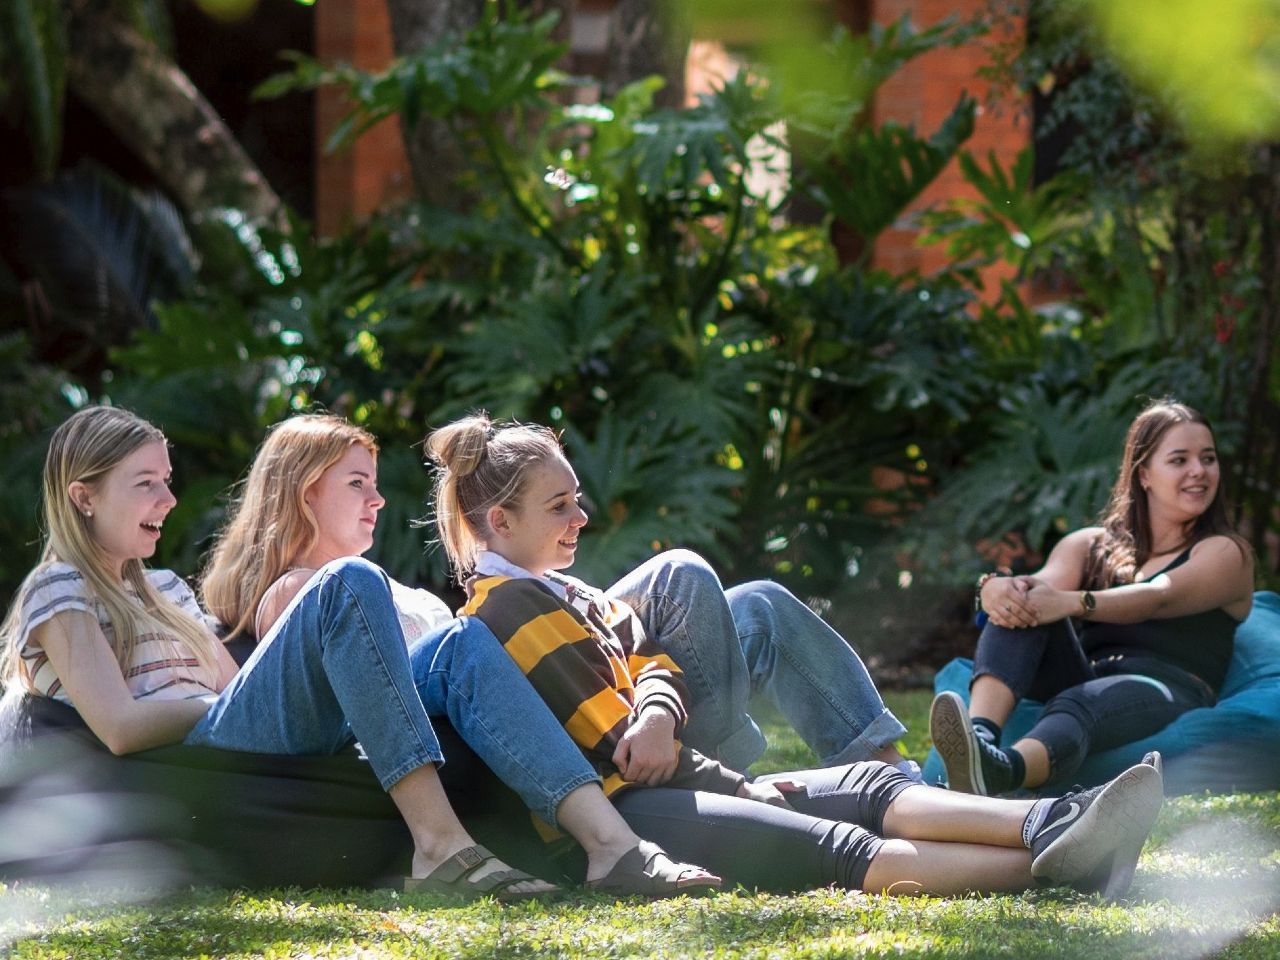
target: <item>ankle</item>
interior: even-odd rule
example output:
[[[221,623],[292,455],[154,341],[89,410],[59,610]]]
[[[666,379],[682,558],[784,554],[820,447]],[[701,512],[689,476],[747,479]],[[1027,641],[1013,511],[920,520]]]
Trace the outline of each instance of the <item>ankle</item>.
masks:
[[[1004,751],[1009,761],[1011,778],[1014,790],[1023,787],[1026,779],[1026,765],[1025,758],[1017,749],[1010,747]]]
[[[464,848],[474,845],[475,841],[464,831],[451,830],[424,837],[416,837],[413,860],[416,876],[419,867],[433,868]]]
[[[1002,730],[1001,725],[986,717],[980,716],[971,716],[971,723],[977,736],[994,745],[999,746]]]

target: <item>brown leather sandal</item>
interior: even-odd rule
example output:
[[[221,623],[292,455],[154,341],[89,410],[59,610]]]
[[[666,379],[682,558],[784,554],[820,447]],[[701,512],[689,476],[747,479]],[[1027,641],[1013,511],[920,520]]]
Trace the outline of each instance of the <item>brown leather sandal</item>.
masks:
[[[408,877],[404,880],[404,892],[424,892],[459,895],[471,898],[491,896],[500,901],[513,902],[540,899],[556,895],[563,891],[558,887],[538,892],[513,891],[509,888],[523,882],[539,881],[539,878],[510,867],[475,876],[485,864],[499,859],[482,845],[477,844],[462,849],[444,861],[427,876],[422,878]]]
[[[642,840],[637,847],[624,854],[605,876],[585,883],[587,890],[619,896],[636,895],[657,899],[687,894],[709,893],[720,888],[723,880],[700,867],[672,860],[657,844]]]

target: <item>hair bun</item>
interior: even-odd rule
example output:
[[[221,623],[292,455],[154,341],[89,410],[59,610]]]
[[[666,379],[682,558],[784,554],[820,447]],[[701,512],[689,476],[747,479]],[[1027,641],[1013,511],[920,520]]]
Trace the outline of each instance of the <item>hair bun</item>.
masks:
[[[469,475],[476,470],[486,455],[488,444],[496,434],[496,429],[486,412],[481,411],[432,432],[427,439],[426,446],[428,457],[441,468],[461,477]]]

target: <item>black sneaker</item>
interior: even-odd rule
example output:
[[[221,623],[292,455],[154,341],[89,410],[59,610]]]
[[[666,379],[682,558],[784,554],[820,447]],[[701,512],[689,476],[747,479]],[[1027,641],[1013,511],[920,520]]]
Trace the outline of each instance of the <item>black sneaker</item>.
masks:
[[[1011,791],[1022,785],[1013,782],[1012,766],[1005,752],[978,734],[969,718],[966,705],[959,695],[948,691],[937,695],[932,704],[930,718],[930,731],[933,742],[945,766],[949,788],[954,791],[982,795],[995,795]]]
[[[1159,812],[1163,798],[1159,754],[1129,769],[1113,780],[1098,787],[1066,794],[1051,806],[1044,824],[1032,839],[1032,876],[1048,885],[1067,885],[1088,893],[1099,893],[1108,898],[1121,897],[1130,886],[1141,850]]]

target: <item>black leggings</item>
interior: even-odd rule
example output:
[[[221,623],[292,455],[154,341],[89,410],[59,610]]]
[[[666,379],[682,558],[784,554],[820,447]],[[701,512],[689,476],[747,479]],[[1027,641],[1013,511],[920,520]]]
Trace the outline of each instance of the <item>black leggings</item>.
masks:
[[[803,792],[784,794],[794,809],[788,810],[757,801],[711,793],[670,788],[631,787],[612,798],[621,815],[638,835],[661,845],[672,858],[701,865],[732,883],[755,888],[788,891],[831,885],[860,890],[870,863],[882,846],[883,820],[890,803],[907,787],[919,785],[893,767],[878,761],[866,761],[843,766],[775,774],[756,778],[756,782],[799,780],[807,786]]]
[[[1072,776],[1089,754],[1141,739],[1162,729],[1187,710],[1214,704],[1214,693],[1202,680],[1170,664],[1147,657],[1111,656],[1091,660],[1085,653],[1068,619],[1033,628],[1007,629],[988,621],[978,640],[973,676],[990,675],[1006,684],[1017,698],[1028,697],[1045,702],[1044,712],[1025,736],[1043,743],[1049,756],[1051,781]]]

